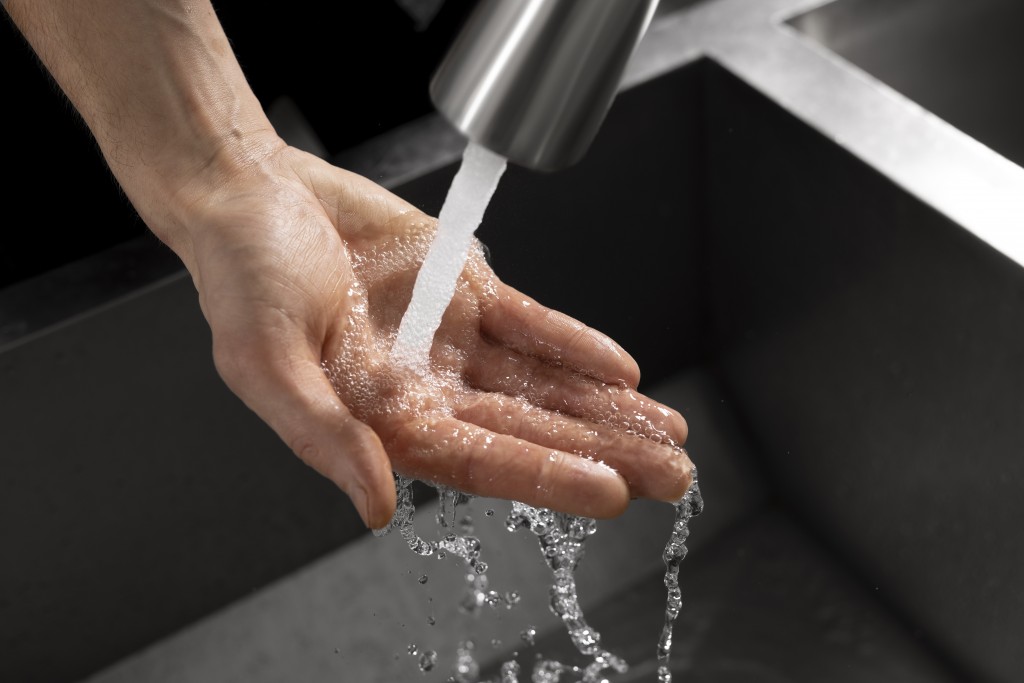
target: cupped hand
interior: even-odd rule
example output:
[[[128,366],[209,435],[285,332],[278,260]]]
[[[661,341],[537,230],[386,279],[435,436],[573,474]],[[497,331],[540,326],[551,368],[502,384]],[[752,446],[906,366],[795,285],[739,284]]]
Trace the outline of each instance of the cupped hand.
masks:
[[[390,361],[390,348],[436,221],[370,181],[292,148],[279,145],[238,171],[184,191],[189,239],[177,249],[191,272],[212,331],[216,367],[230,388],[283,438],[300,458],[348,493],[368,527],[383,527],[396,506],[392,471],[480,495],[507,498],[584,516],[605,517],[621,514],[632,496],[677,501],[689,485],[692,467],[682,448],[687,428],[680,414],[637,393],[639,371],[634,361],[609,338],[564,315],[547,308],[500,282],[477,249],[471,254],[434,342],[429,366],[415,368]]]

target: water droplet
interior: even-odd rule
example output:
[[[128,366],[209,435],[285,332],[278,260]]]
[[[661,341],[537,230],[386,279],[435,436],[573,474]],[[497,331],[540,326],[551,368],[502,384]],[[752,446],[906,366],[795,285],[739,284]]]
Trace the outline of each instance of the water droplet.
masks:
[[[420,656],[419,665],[420,670],[425,673],[431,671],[435,667],[437,659],[437,653],[433,650],[427,650]]]
[[[517,661],[512,660],[503,663],[500,670],[500,683],[518,683],[518,676],[520,672],[520,666]]]

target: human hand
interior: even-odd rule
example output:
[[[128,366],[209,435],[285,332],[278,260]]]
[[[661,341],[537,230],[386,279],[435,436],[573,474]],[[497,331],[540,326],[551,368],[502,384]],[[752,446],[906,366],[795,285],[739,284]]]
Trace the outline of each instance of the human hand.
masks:
[[[678,413],[636,393],[639,372],[633,360],[608,338],[500,283],[478,250],[472,253],[434,342],[429,369],[406,368],[391,362],[389,350],[436,222],[374,183],[294,149],[279,145],[258,163],[197,193],[188,204],[190,245],[185,258],[213,333],[215,365],[231,389],[278,433],[301,459],[345,490],[369,527],[385,526],[395,507],[392,471],[481,495],[517,499],[531,504],[594,517],[621,514],[632,495],[674,501],[686,491],[692,466],[680,446],[686,438],[686,424]]]
[[[472,256],[434,342],[429,370],[396,367],[388,358],[390,341],[410,297],[415,273],[429,243],[435,222],[379,186],[289,147],[277,137],[243,75],[209,1],[43,3],[7,0],[5,7],[88,124],[112,170],[147,225],[181,257],[192,276],[213,335],[215,365],[231,389],[284,439],[301,458],[346,491],[369,527],[386,525],[396,504],[391,470],[483,495],[507,497],[540,506],[597,517],[616,515],[632,496],[677,500],[689,485],[692,467],[681,449],[687,430],[681,415],[636,393],[639,372],[634,362],[609,339],[501,284],[478,253]]]

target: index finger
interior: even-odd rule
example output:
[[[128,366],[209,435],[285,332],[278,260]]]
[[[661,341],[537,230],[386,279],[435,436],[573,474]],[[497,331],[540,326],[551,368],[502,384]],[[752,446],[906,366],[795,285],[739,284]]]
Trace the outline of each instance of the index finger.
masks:
[[[566,366],[604,382],[615,384],[621,383],[635,389],[639,385],[640,371],[634,359],[620,346],[606,335],[563,313],[546,307],[504,283],[499,283],[496,302],[484,311],[481,322],[481,331],[491,338],[521,353]]]

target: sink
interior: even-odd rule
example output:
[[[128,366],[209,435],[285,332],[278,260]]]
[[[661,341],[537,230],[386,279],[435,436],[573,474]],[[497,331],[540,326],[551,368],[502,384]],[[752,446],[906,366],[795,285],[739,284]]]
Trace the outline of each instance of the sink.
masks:
[[[584,162],[552,176],[510,167],[479,234],[500,277],[538,299],[613,335],[636,357],[645,374],[643,387],[686,414],[708,508],[693,524],[674,663],[682,681],[1016,681],[1024,667],[1024,537],[1018,531],[1024,481],[1024,269],[713,57],[694,56],[623,92]],[[407,642],[450,642],[450,631],[427,627],[421,571],[439,592],[439,564],[419,565],[398,538],[367,538],[348,502],[303,466],[220,384],[209,357],[209,336],[188,279],[178,272],[40,330],[0,340],[0,396],[5,447],[0,469],[0,533],[7,549],[0,567],[0,679],[26,681],[424,680],[404,651]],[[649,675],[663,596],[659,552],[667,534],[667,507],[641,503],[599,531],[580,569],[581,594],[609,649],[625,654],[634,666],[622,681]],[[510,629],[535,618],[543,651],[558,653],[566,639],[543,609],[544,570],[529,543],[493,566],[541,601],[501,620]],[[436,164],[391,183],[395,192],[436,214],[456,168]],[[34,299],[24,286],[0,293],[0,311]],[[491,670],[516,647],[507,634],[484,658]],[[480,531],[492,549],[507,536],[498,520]]]
[[[940,117],[1020,165],[1024,165],[1024,91],[1020,86],[1020,71],[1024,61],[1024,45],[1019,39],[1019,29],[1024,23],[1024,5],[1013,0],[978,0],[970,2],[955,0],[837,0],[791,20],[793,26]]]

